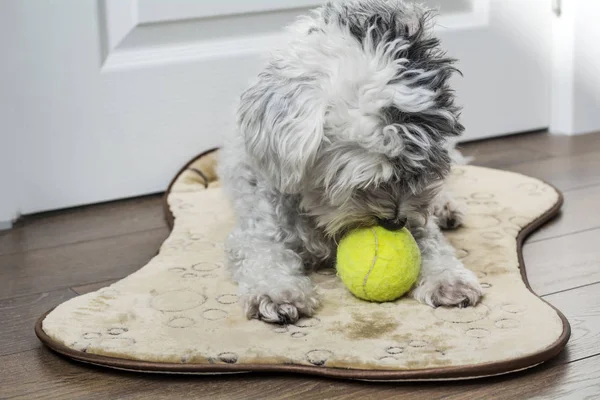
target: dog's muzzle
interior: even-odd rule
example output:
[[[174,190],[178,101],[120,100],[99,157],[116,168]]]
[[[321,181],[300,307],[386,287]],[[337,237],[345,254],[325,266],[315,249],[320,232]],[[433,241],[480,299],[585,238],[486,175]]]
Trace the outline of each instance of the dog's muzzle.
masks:
[[[396,231],[401,229],[404,228],[407,222],[407,218],[405,217],[401,217],[403,218],[387,219],[380,219],[378,220],[378,224],[385,229],[392,231]]]

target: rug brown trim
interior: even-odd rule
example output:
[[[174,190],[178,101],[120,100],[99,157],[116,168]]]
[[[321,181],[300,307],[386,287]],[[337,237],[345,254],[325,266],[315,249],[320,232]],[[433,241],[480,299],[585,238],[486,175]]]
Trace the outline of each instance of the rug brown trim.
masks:
[[[174,177],[169,184],[168,187],[163,196],[162,205],[164,213],[164,217],[167,223],[168,227],[172,230],[174,223],[174,217],[172,213],[168,204],[167,198],[171,191],[172,187],[183,172],[189,169],[190,165],[202,157],[218,150],[218,148],[214,148],[203,152],[192,159],[181,168]],[[205,188],[209,183],[204,173],[194,168],[195,169],[191,169],[200,176],[204,181]]]
[[[472,379],[504,374],[531,368],[544,362],[557,355],[565,346],[571,334],[571,330],[568,320],[558,309],[533,292],[527,278],[522,251],[522,246],[526,238],[538,228],[557,215],[564,201],[562,194],[557,188],[545,182],[557,191],[558,201],[548,210],[521,230],[517,238],[517,248],[519,264],[522,278],[527,288],[535,295],[555,310],[561,319],[563,326],[562,334],[551,346],[535,354],[504,361],[464,366],[405,370],[375,370],[351,369],[284,364],[189,364],[152,362],[133,360],[90,354],[72,349],[52,339],[42,330],[42,322],[52,309],[39,318],[35,326],[36,335],[48,347],[58,353],[75,360],[96,365],[129,371],[157,373],[196,374],[240,373],[249,372],[282,372],[297,373],[336,378],[376,381],[426,381]],[[167,204],[167,198],[174,183],[183,171],[199,158],[217,149],[212,149],[194,158],[181,169],[172,181],[164,196],[163,206],[167,223],[172,230],[174,218]]]

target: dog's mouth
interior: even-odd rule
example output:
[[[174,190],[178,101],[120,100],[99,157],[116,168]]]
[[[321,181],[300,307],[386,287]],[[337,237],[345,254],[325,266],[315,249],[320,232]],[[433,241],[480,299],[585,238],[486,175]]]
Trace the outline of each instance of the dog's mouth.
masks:
[[[400,230],[406,226],[407,222],[407,218],[405,217],[399,217],[401,218],[385,219],[378,219],[377,224],[387,230],[392,231],[396,231]]]

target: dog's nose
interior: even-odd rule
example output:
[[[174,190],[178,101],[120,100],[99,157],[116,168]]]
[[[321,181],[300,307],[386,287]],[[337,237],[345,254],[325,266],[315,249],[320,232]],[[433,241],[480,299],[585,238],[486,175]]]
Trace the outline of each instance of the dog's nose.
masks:
[[[407,218],[405,217],[401,217],[403,218],[385,219],[379,219],[379,225],[384,228],[391,231],[396,231],[401,229],[404,228],[407,222]]]

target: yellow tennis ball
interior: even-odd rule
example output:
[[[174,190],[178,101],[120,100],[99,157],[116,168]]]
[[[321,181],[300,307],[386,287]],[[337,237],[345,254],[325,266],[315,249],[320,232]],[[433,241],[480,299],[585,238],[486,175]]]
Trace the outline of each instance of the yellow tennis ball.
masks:
[[[361,299],[378,302],[383,302],[395,300],[409,291],[418,278],[421,262],[421,256],[420,251],[411,233],[405,228],[398,231],[391,231],[379,227],[357,229],[348,233],[340,242],[337,251],[337,274],[352,294]]]

